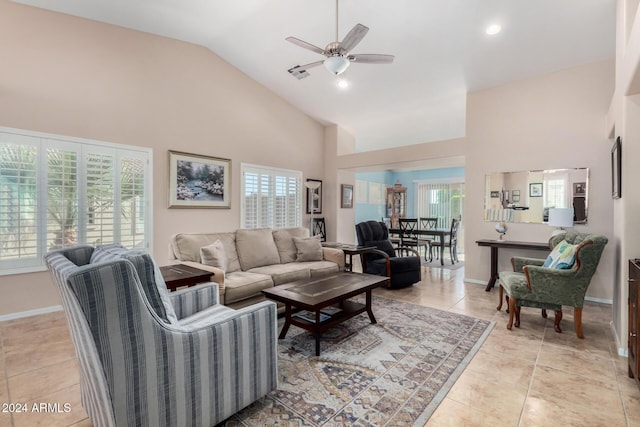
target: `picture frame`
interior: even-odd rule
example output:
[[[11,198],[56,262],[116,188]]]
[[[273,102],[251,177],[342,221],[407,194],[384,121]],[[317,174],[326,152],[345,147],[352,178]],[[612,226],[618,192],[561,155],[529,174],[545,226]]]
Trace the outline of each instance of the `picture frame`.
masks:
[[[353,208],[353,185],[347,184],[341,184],[341,208]]]
[[[169,150],[168,154],[169,166],[169,187],[168,202],[169,208],[214,208],[231,209],[231,160],[229,159]]]
[[[500,196],[500,191],[490,191],[490,198],[499,198]]]
[[[311,181],[320,182],[319,187],[315,189],[307,188],[307,194],[306,213],[311,215],[313,207],[313,214],[322,214],[322,181],[315,179],[308,179],[305,181]]]
[[[514,202],[519,202],[520,200],[520,191],[518,190],[513,190],[511,193],[511,201]]]
[[[586,182],[575,182],[577,183],[573,183],[573,195],[576,196],[585,196],[586,194]]]
[[[611,150],[611,167],[612,189],[612,198],[617,199],[621,198],[621,140],[618,136],[615,141]]]
[[[529,186],[529,196],[532,197],[542,197],[543,193],[543,184],[541,183],[530,183]]]

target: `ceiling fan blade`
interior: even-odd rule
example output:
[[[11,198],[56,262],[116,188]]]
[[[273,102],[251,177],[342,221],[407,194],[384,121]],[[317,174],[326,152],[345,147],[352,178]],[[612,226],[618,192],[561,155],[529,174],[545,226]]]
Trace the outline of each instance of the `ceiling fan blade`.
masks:
[[[348,59],[353,62],[360,63],[385,64],[388,63],[392,63],[394,59],[394,55],[378,54],[355,54],[353,55],[348,55]]]
[[[369,28],[361,24],[356,24],[346,36],[340,44],[340,50],[342,54],[348,53],[351,50],[362,40],[369,30]]]
[[[324,54],[324,50],[314,45],[294,37],[287,37],[286,40],[292,43],[301,47],[312,51],[316,53],[323,54]]]
[[[325,61],[318,61],[304,65],[298,65],[293,67],[286,71],[288,71],[288,72],[299,80],[309,76],[310,74],[306,71],[307,69],[321,65]]]

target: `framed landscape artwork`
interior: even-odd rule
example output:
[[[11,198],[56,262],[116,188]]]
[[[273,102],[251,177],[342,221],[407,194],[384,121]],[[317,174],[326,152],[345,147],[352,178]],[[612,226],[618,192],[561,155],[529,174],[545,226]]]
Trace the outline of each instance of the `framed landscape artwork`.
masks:
[[[231,192],[231,160],[227,159],[187,153],[169,150],[169,208],[230,208]]]
[[[353,208],[353,185],[346,184],[342,184],[341,187],[341,208]]]

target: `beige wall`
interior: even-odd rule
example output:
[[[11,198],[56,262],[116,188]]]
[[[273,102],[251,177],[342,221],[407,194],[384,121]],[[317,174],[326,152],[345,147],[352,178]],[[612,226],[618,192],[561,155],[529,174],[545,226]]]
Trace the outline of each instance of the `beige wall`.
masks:
[[[575,225],[575,231],[603,234],[611,239],[613,235],[613,206],[610,194],[610,152],[611,144],[606,131],[606,115],[613,92],[614,76],[614,61],[605,61],[578,67],[470,94],[468,100],[466,166],[465,171],[466,187],[465,210],[465,275],[468,279],[486,282],[489,276],[490,251],[475,244],[478,239],[496,237],[495,223],[482,221],[482,207],[484,199],[484,176],[489,172],[585,167],[590,168],[588,225]],[[589,297],[611,301],[613,297],[613,245],[607,245],[600,265],[588,291]],[[552,230],[544,224],[515,224],[508,224],[507,240],[546,242]],[[514,251],[503,250],[499,252],[499,269],[511,269],[509,260]],[[542,253],[533,251],[520,254],[539,257]]]
[[[0,0],[0,49],[3,64],[0,68],[0,126],[17,128],[153,148],[154,256],[161,265],[168,263],[167,246],[171,235],[178,232],[231,230],[240,226],[240,162],[303,170],[304,177],[323,178],[324,127],[202,47],[117,27],[15,4],[5,0]],[[167,209],[167,152],[171,149],[232,159],[232,208],[228,209]],[[46,273],[0,276],[0,315],[58,305],[58,295]]]
[[[476,239],[496,238],[495,223],[483,221],[485,175],[491,172],[583,167],[590,167],[589,196],[589,220],[587,225],[579,225],[574,228],[580,232],[588,231],[613,237],[613,211],[610,193],[610,155],[611,141],[606,130],[606,118],[614,87],[614,61],[605,61],[578,67],[469,94],[467,101],[467,134],[464,138],[390,149],[340,156],[336,164],[342,168],[357,168],[406,161],[422,160],[431,167],[433,158],[442,160],[464,157],[465,173],[465,275],[467,280],[485,284],[490,274],[490,251],[475,244]],[[609,301],[613,300],[614,278],[613,245],[608,245],[588,293],[591,298]],[[540,224],[509,224],[506,238],[512,240],[546,242],[552,231],[548,226]],[[541,257],[542,253],[534,251],[513,252],[502,250],[499,257],[500,269],[511,269],[509,258],[515,253],[525,256]]]
[[[620,136],[622,143],[622,173],[621,198],[613,201],[614,211],[614,235],[612,241],[615,256],[614,299],[613,325],[620,353],[626,348],[628,332],[628,311],[627,307],[628,291],[628,259],[640,258],[640,224],[638,213],[640,209],[640,198],[636,190],[637,184],[640,180],[640,170],[637,166],[637,160],[640,156],[640,24],[638,16],[638,0],[618,0],[616,20],[616,69],[615,90],[608,116],[608,129],[612,138]]]

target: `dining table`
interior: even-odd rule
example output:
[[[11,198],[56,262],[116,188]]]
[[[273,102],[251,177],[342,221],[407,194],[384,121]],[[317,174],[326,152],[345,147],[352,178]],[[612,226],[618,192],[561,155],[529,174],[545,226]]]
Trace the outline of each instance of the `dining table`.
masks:
[[[445,244],[445,236],[451,236],[451,228],[433,228],[431,229],[422,229],[412,230],[412,234],[413,233],[419,236],[429,236],[438,237],[439,239],[438,245],[440,250],[440,257],[441,265],[444,265],[444,259],[443,259]],[[394,234],[402,236],[402,230],[398,228],[389,228],[389,235]]]

